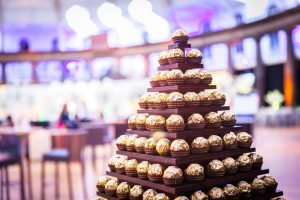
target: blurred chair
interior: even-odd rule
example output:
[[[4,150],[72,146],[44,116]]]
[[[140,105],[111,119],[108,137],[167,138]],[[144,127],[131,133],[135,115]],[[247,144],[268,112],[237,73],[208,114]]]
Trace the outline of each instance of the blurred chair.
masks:
[[[15,158],[16,156],[19,160],[21,159],[20,150],[20,140],[18,136],[14,135],[1,135],[0,146],[0,152]],[[33,197],[32,187],[31,174],[31,164],[28,147],[27,146],[26,155],[27,171],[29,195],[29,199],[32,199]]]
[[[92,148],[92,161],[94,169],[96,170],[96,165],[97,167],[96,160],[97,162],[96,148],[97,146],[102,145],[110,144],[113,140],[113,138],[110,134],[108,130],[108,126],[104,125],[93,125],[85,128],[87,131],[87,140],[86,145],[91,146]],[[109,156],[108,154],[107,156]]]
[[[10,183],[8,169],[9,166],[12,165],[18,164],[21,168],[21,162],[20,157],[12,154],[6,153],[0,153],[0,184],[1,182],[0,191],[0,196],[1,200],[4,199],[4,195],[3,188],[6,187],[6,199],[9,200],[10,200],[10,194],[9,187]],[[20,191],[20,195],[21,193],[20,199],[25,195],[21,189]],[[24,184],[22,181],[21,177],[20,180],[20,184]],[[3,180],[3,179],[5,175],[5,180]],[[5,183],[5,187],[4,185]]]
[[[41,178],[41,199],[45,199],[45,166],[46,162],[54,162],[55,166],[55,198],[59,200],[59,163],[65,163],[67,167],[67,178],[68,182],[69,194],[70,199],[74,199],[73,196],[73,190],[71,176],[71,170],[70,166],[71,162],[79,162],[80,164],[82,179],[84,198],[87,199],[87,193],[85,181],[85,168],[83,152],[84,148],[86,144],[86,135],[87,137],[86,131],[82,130],[73,130],[67,133],[59,134],[53,136],[53,141],[56,147],[51,150],[43,155],[42,163]]]

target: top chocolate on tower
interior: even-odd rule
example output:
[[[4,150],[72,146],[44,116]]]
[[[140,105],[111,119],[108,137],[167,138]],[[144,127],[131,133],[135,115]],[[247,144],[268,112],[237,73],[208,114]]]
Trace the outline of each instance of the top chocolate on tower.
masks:
[[[172,41],[175,43],[187,43],[187,42],[189,38],[188,34],[186,30],[179,29],[175,31],[172,36]]]

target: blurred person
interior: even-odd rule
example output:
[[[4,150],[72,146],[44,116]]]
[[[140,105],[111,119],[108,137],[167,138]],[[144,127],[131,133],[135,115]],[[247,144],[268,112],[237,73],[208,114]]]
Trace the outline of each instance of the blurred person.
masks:
[[[22,38],[19,42],[20,52],[28,52],[30,49],[30,45],[28,39],[24,38]]]
[[[61,112],[59,116],[58,123],[58,127],[67,127],[69,122],[70,122],[69,112],[67,106],[67,104],[64,104]]]

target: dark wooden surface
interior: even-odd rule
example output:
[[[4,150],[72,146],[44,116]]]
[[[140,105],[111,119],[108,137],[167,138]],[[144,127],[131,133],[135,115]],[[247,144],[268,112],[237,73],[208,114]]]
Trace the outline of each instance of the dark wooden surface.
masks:
[[[211,135],[215,134],[221,136],[222,136],[229,132],[235,132],[242,131],[242,127],[240,126],[236,126],[232,127],[221,127],[217,129],[209,129],[193,130],[189,130],[181,132],[166,132],[163,136],[170,139],[179,139],[194,138],[202,136],[203,137],[208,137]],[[157,133],[154,131],[143,131],[127,129],[127,133],[134,134],[136,134],[141,137],[149,137],[153,136],[153,134]]]
[[[117,154],[124,155],[131,159],[135,159],[143,161],[147,155],[147,160],[151,163],[159,163],[165,165],[176,165],[176,166],[188,164],[193,163],[200,163],[208,161],[215,159],[220,159],[220,160],[224,159],[228,157],[236,157],[245,153],[251,152],[255,152],[255,148],[250,148],[252,149],[240,149],[227,151],[217,152],[206,153],[197,155],[196,154],[192,154],[187,157],[181,158],[173,158],[170,156],[166,157],[157,155],[148,155],[135,152],[123,151],[117,151]]]
[[[136,184],[155,189],[165,192],[169,194],[176,194],[174,195],[186,194],[190,192],[192,192],[196,190],[207,190],[214,187],[222,187],[230,183],[235,183],[241,180],[249,180],[255,178],[256,176],[269,173],[269,169],[264,169],[260,170],[256,170],[244,173],[238,173],[233,175],[229,175],[219,178],[208,178],[206,177],[203,181],[195,183],[184,182],[183,184],[176,186],[168,186],[162,183],[153,183],[147,180],[142,180],[136,177],[131,177],[113,172],[107,172],[107,175],[113,176],[119,179],[120,180],[126,181],[133,184]]]
[[[199,68],[203,68],[203,64],[191,63],[178,63],[174,64],[170,64],[162,66],[160,66],[158,67],[158,71],[168,70],[175,69],[179,69],[183,71],[184,72],[189,69]]]
[[[178,85],[166,86],[162,86],[150,88],[147,89],[147,92],[167,92],[165,93],[172,92],[179,92],[185,94],[183,93],[190,92],[194,92],[198,93],[206,89],[216,89],[216,85],[212,85],[196,84],[185,84],[183,85]]]
[[[202,107],[188,107],[169,109],[170,108],[164,109],[141,109],[136,112],[139,113],[145,113],[157,115],[168,116],[172,114],[186,115],[196,113],[205,114],[211,112],[215,112],[223,110],[228,110],[231,108],[228,106],[204,106]]]
[[[270,199],[275,197],[282,196],[283,194],[283,192],[278,190],[276,192],[266,193],[265,195],[259,196],[255,196],[250,199],[252,200],[270,200]],[[101,197],[111,200],[118,200],[118,198],[116,197],[112,197],[103,193],[99,192],[96,193],[96,194]]]

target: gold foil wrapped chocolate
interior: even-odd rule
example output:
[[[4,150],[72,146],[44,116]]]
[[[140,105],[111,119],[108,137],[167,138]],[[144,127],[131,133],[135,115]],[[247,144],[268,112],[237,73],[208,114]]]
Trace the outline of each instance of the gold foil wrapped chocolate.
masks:
[[[159,103],[166,102],[167,101],[168,95],[167,93],[158,93],[154,95],[153,96],[153,101],[151,101],[155,103]]]
[[[180,196],[178,197],[177,197],[173,200],[189,200],[189,198],[185,196]]]
[[[129,135],[127,141],[126,142],[126,146],[134,146],[135,144],[136,138],[137,140],[137,135]]]
[[[213,160],[210,162],[209,163],[207,167],[207,170],[211,172],[224,172],[225,174],[225,168],[223,164],[220,160]]]
[[[266,186],[265,182],[261,179],[260,178],[256,178],[252,181],[251,186],[252,190],[265,190]]]
[[[150,126],[154,126],[163,125],[165,124],[165,118],[159,115],[150,115],[146,120],[146,125]]]
[[[224,111],[220,116],[221,120],[224,121],[235,121],[235,115],[230,111]]]
[[[225,146],[228,146],[237,145],[237,135],[236,137],[235,133],[231,132],[228,133],[223,136],[223,142]]]
[[[144,147],[145,143],[146,143],[147,139],[146,137],[140,137],[136,139],[135,142],[135,147]]]
[[[158,81],[160,76],[160,72],[159,72],[157,73],[156,73],[152,75],[151,74],[150,81]]]
[[[118,137],[116,141],[117,146],[118,144],[122,145],[126,145],[128,138],[128,136],[126,135],[122,135]]]
[[[130,197],[141,197],[144,191],[141,185],[134,185],[130,190]]]
[[[208,100],[212,100],[211,92],[207,91],[200,91],[202,92],[198,93],[199,98],[201,101]]]
[[[192,148],[199,149],[209,149],[209,143],[207,139],[203,137],[198,137],[194,139],[192,143]]]
[[[195,113],[191,115],[188,119],[188,124],[205,124],[205,120],[202,115],[198,113]]]
[[[224,94],[221,92],[217,90],[216,90],[212,92],[211,93],[212,99],[215,100],[225,100],[226,98],[225,94]]]
[[[205,70],[201,70],[200,72],[199,70],[199,75],[200,79],[203,79],[212,78],[212,75],[208,72]]]
[[[100,177],[99,177],[97,181],[96,188],[98,188],[105,187],[106,183],[113,178],[109,176],[102,176]]]
[[[163,178],[171,179],[172,177],[172,179],[175,178],[182,178],[183,176],[182,170],[179,168],[175,166],[170,166],[164,171],[163,176]]]
[[[125,169],[126,161],[127,163],[127,158],[124,157],[120,157],[116,159],[114,163],[115,164],[115,168],[118,169]]]
[[[263,163],[263,157],[260,155],[256,153],[250,153],[250,155],[249,156],[253,163]]]
[[[137,115],[131,115],[128,119],[128,124],[135,124],[136,123]]]
[[[204,169],[201,165],[196,163],[193,163],[189,165],[185,170],[185,174],[189,176],[197,176],[204,175]]]
[[[172,39],[173,37],[188,36],[188,34],[186,30],[180,29],[178,29],[174,31],[172,35]]]
[[[159,54],[159,58],[157,59],[161,60],[169,58],[168,57],[169,51],[163,51]]]
[[[162,193],[158,193],[154,198],[154,200],[170,200],[170,199],[166,194]]]
[[[163,176],[163,167],[159,164],[153,164],[149,166],[148,170],[148,174],[151,175],[159,176]]]
[[[188,92],[184,94],[184,100],[187,101],[199,101],[200,99],[197,93],[193,92]]]
[[[185,140],[181,139],[177,139],[175,140],[171,143],[170,150],[173,151],[185,151],[189,150],[189,146],[187,142]]]
[[[199,71],[198,69],[188,69],[190,70],[186,70],[185,74],[184,72],[184,77],[187,78],[200,78]]]
[[[169,94],[167,100],[167,101],[172,102],[180,101],[184,101],[184,97],[183,94],[182,94],[178,92],[173,92]]]
[[[239,142],[246,143],[252,143],[252,136],[249,134],[245,132],[239,132],[237,135],[237,139]]]
[[[145,124],[147,117],[147,115],[143,114],[138,114],[136,118],[136,122],[134,123],[139,124]]]
[[[168,71],[160,71],[159,74],[159,80],[167,80],[168,78]]]
[[[148,171],[148,169],[150,165],[148,161],[143,161],[138,164],[136,170],[137,168],[137,173],[147,173]]]
[[[138,163],[136,159],[131,159],[127,161],[125,165],[125,169],[128,170],[136,170]]]
[[[143,200],[154,200],[154,197],[158,194],[156,190],[152,189],[147,189],[143,194]]]
[[[130,190],[130,187],[127,182],[122,182],[118,185],[117,190],[117,194],[129,194]]]
[[[215,187],[211,189],[208,193],[209,198],[212,200],[224,200],[226,199],[224,191],[220,188],[216,187]]]
[[[218,147],[223,145],[221,137],[217,135],[211,135],[208,139],[209,146],[212,147]]]
[[[273,177],[270,175],[266,175],[262,177],[262,179],[265,183],[266,187],[271,190],[276,190],[278,184],[274,177]]]
[[[149,138],[148,140],[147,138],[146,144],[145,142],[144,148],[151,149],[156,148],[157,141],[153,138]]]
[[[248,194],[252,192],[251,187],[251,185],[245,181],[240,181],[238,184],[238,188],[241,194]]]
[[[168,75],[168,79],[173,79],[184,78],[184,75],[182,71],[178,69],[173,69],[169,71],[167,77]]]
[[[166,121],[166,125],[176,126],[180,126],[184,125],[184,118],[183,120],[182,116],[174,114],[171,115],[171,117],[170,115]]]
[[[159,155],[168,155],[170,150],[170,146],[171,142],[166,138],[163,138],[159,140],[156,145],[156,150]]]
[[[209,200],[207,195],[203,192],[199,190],[197,191],[195,191],[191,196],[191,200]]]
[[[228,157],[222,161],[223,164],[226,170],[230,171],[235,170],[237,170],[238,166],[238,164],[235,159],[231,158],[232,157]]]
[[[215,112],[211,112],[205,115],[205,121],[208,123],[217,123],[221,122],[221,120],[219,114]]]
[[[227,196],[229,198],[239,197],[239,189],[235,186],[231,184],[227,184],[223,189],[226,197]]]
[[[168,58],[179,57],[184,57],[184,53],[181,49],[177,48],[176,49],[172,49],[169,51]]]
[[[105,185],[105,190],[117,190],[118,184],[118,180],[114,179],[112,179],[108,181]]]
[[[186,56],[189,57],[202,57],[202,53],[197,49],[191,49],[188,51],[187,52]]]
[[[251,167],[252,165],[252,161],[248,155],[246,154],[244,154],[240,156],[239,157],[237,160],[239,167],[245,167],[250,165]]]

